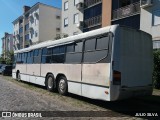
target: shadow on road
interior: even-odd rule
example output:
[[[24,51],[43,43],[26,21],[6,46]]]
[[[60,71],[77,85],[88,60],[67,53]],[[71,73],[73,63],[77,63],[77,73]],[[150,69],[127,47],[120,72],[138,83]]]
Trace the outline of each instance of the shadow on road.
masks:
[[[106,101],[96,100],[80,96],[69,93],[67,97],[69,97],[73,99],[77,99],[81,101],[101,107],[107,110],[110,110],[114,112],[122,114],[126,116],[131,116],[135,117],[135,114],[138,113],[151,113],[160,112],[160,96],[156,96],[156,95],[140,97],[134,98],[123,100],[111,102],[110,101]],[[29,83],[26,84],[34,85],[33,86],[41,88],[46,90],[46,88],[41,86]]]

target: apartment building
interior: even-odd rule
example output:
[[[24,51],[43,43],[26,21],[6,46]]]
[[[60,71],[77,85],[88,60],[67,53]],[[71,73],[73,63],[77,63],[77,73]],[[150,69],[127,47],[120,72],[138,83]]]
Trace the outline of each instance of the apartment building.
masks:
[[[65,36],[65,34],[70,36],[78,34],[83,32],[83,28],[81,24],[83,21],[83,8],[79,3],[82,3],[85,1],[83,0],[62,0],[62,34],[64,34]],[[77,6],[78,4],[80,5],[78,6]]]
[[[140,29],[152,35],[153,39],[153,48],[160,48],[160,1],[158,0],[76,0],[72,1],[66,0],[62,0],[62,32],[67,34],[71,36],[71,35],[78,34],[84,32],[90,31],[96,29],[110,25],[118,24],[124,26],[126,26],[137,29]],[[78,12],[79,16],[75,19],[75,17]],[[76,20],[76,25],[74,21],[74,20]],[[66,5],[67,9],[65,10]],[[67,21],[66,23],[66,19],[67,17]]]
[[[114,24],[119,24],[125,26],[132,27],[130,28],[140,29],[140,0],[112,0],[112,17],[111,22],[112,26]]]
[[[153,47],[154,49],[159,48],[160,48],[160,1],[158,0],[141,0],[141,20],[140,29],[152,35],[153,43]]]
[[[4,59],[7,58],[7,53],[13,51],[13,35],[6,32],[5,31],[4,36],[2,39],[2,52]]]
[[[76,0],[72,1],[66,0],[62,0],[62,33],[66,33],[70,35],[74,35],[76,33],[80,33],[89,31],[103,27],[110,25],[117,24],[127,26],[138,29],[140,28],[140,0]],[[77,18],[75,17],[78,13],[79,16]],[[75,25],[75,21],[76,19],[76,23]]]
[[[61,32],[61,11],[59,8],[53,7],[45,4],[39,3],[37,3],[31,7],[29,6],[24,6],[23,9],[23,15],[22,15],[12,22],[14,27],[14,31],[13,35],[14,39],[14,48],[15,50],[24,48],[28,47],[33,44],[35,44],[48,40],[55,39]]]

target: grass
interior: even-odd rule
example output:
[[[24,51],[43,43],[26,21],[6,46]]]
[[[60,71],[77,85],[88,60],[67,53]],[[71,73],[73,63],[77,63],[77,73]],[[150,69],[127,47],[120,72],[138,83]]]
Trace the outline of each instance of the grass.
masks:
[[[4,79],[9,81],[22,87],[33,91],[39,93],[41,95],[46,95],[52,97],[53,99],[57,99],[62,101],[66,103],[66,102],[73,106],[79,107],[83,107],[83,106],[87,107],[88,105],[94,109],[94,107],[96,111],[97,107],[97,106],[93,104],[91,104],[82,100],[84,99],[82,97],[71,94],[67,95],[69,96],[64,96],[60,95],[56,92],[50,92],[44,87],[37,85],[25,82],[20,82],[16,80],[9,76],[2,76]],[[100,107],[99,107],[99,108],[103,109]]]
[[[40,94],[41,95],[46,95],[52,97],[53,99],[57,99],[64,102],[65,104],[66,102],[73,106],[79,107],[83,107],[83,106],[91,108],[96,110],[98,109],[97,106],[89,102],[86,101],[90,101],[90,99],[82,97],[76,95],[70,94],[68,96],[64,96],[60,95],[56,92],[50,92],[43,87],[33,84],[24,82],[18,82],[18,81],[13,79],[13,78],[7,76],[3,76],[3,78],[22,87],[28,89],[29,89]],[[147,96],[137,98],[140,99],[143,101],[145,101],[151,103],[156,103],[160,104],[160,90],[154,89],[153,94],[152,96]],[[103,107],[98,107],[102,110]]]

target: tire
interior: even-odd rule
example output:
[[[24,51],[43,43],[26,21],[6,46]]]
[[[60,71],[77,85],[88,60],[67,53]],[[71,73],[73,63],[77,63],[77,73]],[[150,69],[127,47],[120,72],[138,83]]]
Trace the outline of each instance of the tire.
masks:
[[[20,71],[19,73],[18,71],[17,76],[17,81],[21,81]]]
[[[58,90],[59,94],[63,95],[67,95],[68,91],[68,85],[66,77],[61,76],[58,80],[59,81],[58,84]]]
[[[47,89],[48,90],[52,92],[55,91],[55,85],[54,76],[52,74],[48,74],[50,75],[47,75],[46,81],[46,85]]]

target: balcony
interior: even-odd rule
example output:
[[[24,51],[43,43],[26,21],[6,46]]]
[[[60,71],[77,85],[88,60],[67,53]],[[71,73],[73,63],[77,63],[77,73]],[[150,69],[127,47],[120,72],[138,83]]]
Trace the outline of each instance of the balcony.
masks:
[[[16,45],[20,43],[19,39],[14,38],[14,44]]]
[[[20,22],[19,27],[23,27],[23,23],[21,23]]]
[[[29,45],[29,46],[33,44],[31,39],[27,40],[25,40],[25,45]]]
[[[16,38],[19,39],[20,35],[18,34],[17,33]]]
[[[102,0],[85,0],[84,3],[84,7],[86,8],[92,6],[93,6],[102,2]]]
[[[34,31],[33,27],[30,27],[29,30],[30,33],[33,33]]]
[[[38,20],[39,17],[39,13],[37,12],[35,12],[34,15]]]
[[[97,26],[102,24],[102,16],[100,14],[99,16],[93,17],[84,21],[84,28],[88,28]]]
[[[28,24],[29,22],[29,18],[25,19],[25,24]]]
[[[113,11],[112,16],[112,21],[120,19],[125,18],[129,16],[136,15],[140,13],[140,2],[139,2],[129,5],[126,6]]]
[[[153,0],[140,0],[140,4],[141,8],[145,8],[153,5]]]
[[[82,10],[84,8],[84,4],[81,2],[77,4],[76,3],[76,7],[78,10]]]

